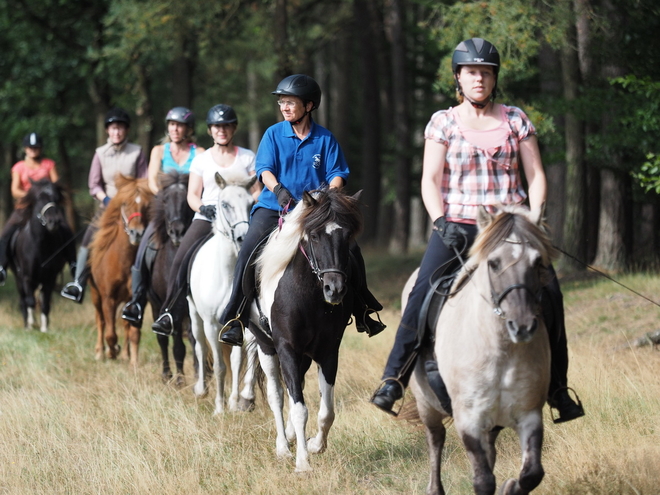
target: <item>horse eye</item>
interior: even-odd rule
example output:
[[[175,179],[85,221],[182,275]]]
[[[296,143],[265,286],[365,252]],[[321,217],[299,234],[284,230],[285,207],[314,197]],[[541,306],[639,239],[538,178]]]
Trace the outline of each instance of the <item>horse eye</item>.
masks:
[[[499,271],[500,267],[500,261],[497,259],[493,259],[495,260],[490,260],[488,261],[488,265],[490,269],[496,272]]]
[[[230,207],[229,203],[225,202],[222,202],[221,204],[223,209],[227,210],[231,208]]]

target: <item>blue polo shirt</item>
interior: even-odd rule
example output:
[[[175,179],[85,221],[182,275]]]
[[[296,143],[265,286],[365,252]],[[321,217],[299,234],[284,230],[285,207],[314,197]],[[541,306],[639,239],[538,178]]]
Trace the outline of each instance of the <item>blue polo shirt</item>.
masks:
[[[262,138],[256,155],[255,164],[256,173],[260,180],[263,171],[270,171],[284,187],[286,187],[297,201],[301,200],[303,192],[313,190],[329,184],[336,177],[341,177],[346,181],[350,172],[341,148],[332,133],[313,121],[308,135],[302,141],[297,137],[290,122],[282,121],[268,128]],[[266,208],[276,211],[280,210],[276,195],[268,189],[264,187],[252,211],[258,208]]]

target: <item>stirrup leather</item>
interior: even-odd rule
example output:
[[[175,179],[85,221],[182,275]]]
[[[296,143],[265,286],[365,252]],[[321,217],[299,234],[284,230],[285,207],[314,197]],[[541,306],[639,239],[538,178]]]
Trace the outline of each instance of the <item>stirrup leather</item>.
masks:
[[[401,402],[400,406],[396,412],[392,409],[388,411],[383,409],[380,409],[387,413],[395,417],[398,417],[405,403],[405,396],[406,388],[401,381],[397,378],[389,377],[382,380],[379,386],[376,390],[372,395],[369,402],[372,403],[377,394],[387,382],[394,382],[398,384],[401,388],[402,393]]]

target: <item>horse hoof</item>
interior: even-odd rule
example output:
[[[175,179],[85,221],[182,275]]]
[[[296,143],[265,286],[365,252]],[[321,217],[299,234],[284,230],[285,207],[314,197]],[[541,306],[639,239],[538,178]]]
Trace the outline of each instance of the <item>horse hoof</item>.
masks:
[[[254,399],[246,399],[242,397],[238,399],[237,410],[243,412],[250,412],[254,410],[255,408],[255,404]]]
[[[518,484],[516,479],[508,479],[501,487],[499,493],[499,495],[513,495],[517,493],[525,493],[523,492],[517,492],[516,489]]]
[[[326,449],[327,445],[324,443],[316,440],[316,438],[309,438],[307,444],[309,453],[319,454],[323,453]]]
[[[174,383],[177,388],[184,388],[186,385],[185,377],[181,375],[177,375],[177,376]]]

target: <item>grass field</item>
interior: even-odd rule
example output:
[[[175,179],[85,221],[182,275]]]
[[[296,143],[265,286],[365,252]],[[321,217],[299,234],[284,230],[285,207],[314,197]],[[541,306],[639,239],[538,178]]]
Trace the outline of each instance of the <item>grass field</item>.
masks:
[[[80,306],[56,296],[50,334],[23,330],[12,278],[0,293],[0,494],[225,494],[424,494],[427,481],[427,456],[423,431],[419,426],[392,419],[367,403],[377,384],[398,324],[399,291],[418,259],[414,256],[398,259],[370,255],[367,260],[371,286],[388,308],[382,315],[389,329],[372,340],[348,327],[342,347],[336,395],[337,415],[325,454],[311,457],[313,473],[294,475],[294,461],[276,459],[274,425],[265,399],[258,393],[256,409],[250,413],[231,413],[212,418],[212,397],[196,400],[193,395],[191,359],[187,360],[187,387],[180,389],[161,382],[159,350],[150,330],[143,333],[139,370],[130,369],[126,362],[94,361],[94,313],[89,301]],[[660,326],[660,309],[607,280],[591,278],[564,284],[571,361],[570,380],[584,401],[587,417],[562,425],[552,425],[547,409],[544,454],[545,479],[535,494],[660,494],[660,352],[649,347],[626,349],[620,346]],[[443,480],[448,494],[472,494],[469,465],[463,448],[450,426],[445,454]],[[520,465],[518,443],[512,432],[504,432],[498,441],[499,454],[496,472],[499,482],[516,475]],[[622,276],[621,281],[649,297],[660,299],[660,277],[647,275]],[[310,409],[309,434],[314,432],[318,400],[315,371],[307,379],[307,396]]]

